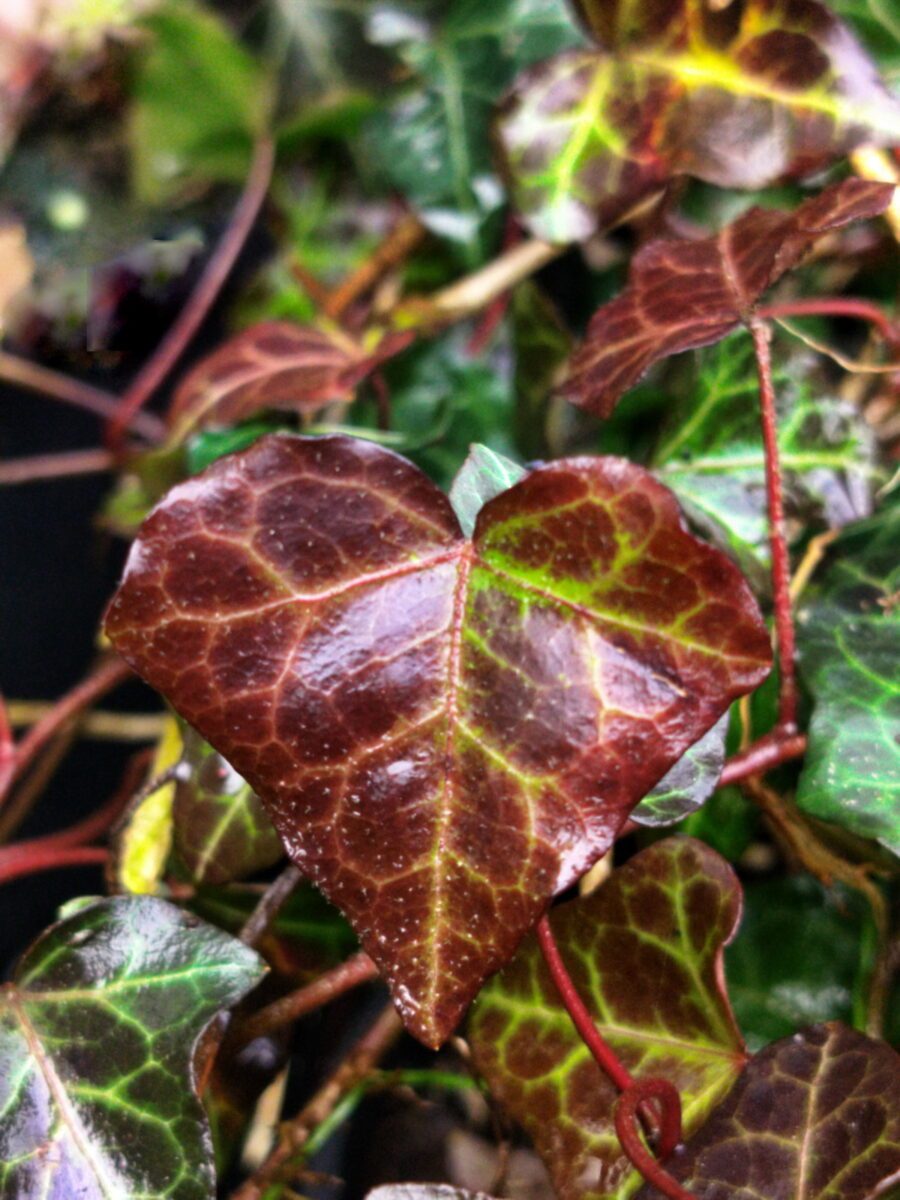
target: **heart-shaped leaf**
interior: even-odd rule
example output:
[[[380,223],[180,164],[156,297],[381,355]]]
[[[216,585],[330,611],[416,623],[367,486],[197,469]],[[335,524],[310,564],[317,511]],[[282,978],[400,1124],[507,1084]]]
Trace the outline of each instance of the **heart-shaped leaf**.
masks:
[[[507,960],[555,890],[566,887],[608,848],[632,807],[738,695],[757,685],[769,668],[768,638],[749,590],[732,563],[684,531],[674,498],[643,469],[620,459],[569,459],[537,469],[481,509],[471,542],[464,537],[447,498],[415,467],[379,446],[343,437],[317,439],[275,435],[174,489],[145,523],[107,617],[107,632],[120,652],[247,779],[262,798],[292,858],[346,914],[385,973],[410,1030],[431,1046],[448,1036],[485,977]]]
[[[722,950],[735,932],[742,904],[739,884],[730,866],[704,843],[682,838],[662,841],[634,857],[591,895],[553,909],[550,921],[565,964],[602,1034],[635,1077],[662,1076],[681,1092],[685,1131],[697,1129],[735,1081],[747,1058],[722,986]],[[617,1090],[593,1060],[562,1005],[534,937],[529,937],[511,964],[486,986],[474,1005],[467,1032],[475,1060],[493,1092],[525,1128],[549,1168],[560,1200],[600,1195],[626,1197],[640,1185],[640,1178],[622,1151],[612,1122]]]
[[[401,351],[413,338],[409,332],[388,335],[368,350],[338,330],[326,330],[284,321],[269,321],[250,327],[229,340],[202,361],[185,377],[175,394],[169,414],[173,440],[180,441],[193,429],[232,426],[266,410],[279,409],[310,415],[330,402],[352,402],[357,385],[384,360]]]
[[[815,1026],[775,1043],[753,1057],[732,1091],[698,1134],[667,1163],[667,1169],[699,1200],[826,1200],[868,1200],[887,1195],[900,1179],[900,1057],[885,1043],[876,1041],[837,1023]],[[660,1200],[661,1193],[647,1185],[638,1195],[638,1200]]]
[[[806,253],[822,233],[883,212],[893,196],[893,186],[848,179],[824,190],[790,213],[753,208],[712,237],[695,240],[669,239],[649,243],[632,258],[627,289],[593,315],[582,347],[573,356],[563,392],[574,404],[600,416],[609,416],[621,395],[638,381],[652,364],[683,350],[713,344],[751,317],[761,295]]]
[[[147,897],[120,897],[91,904],[47,930],[24,956],[13,982],[0,990],[0,1194],[24,1200],[110,1199],[144,1196],[168,1200],[214,1200],[215,1182],[208,1122],[196,1092],[193,1059],[201,1034],[217,1013],[239,1001],[260,979],[264,970],[258,956],[239,942],[165,902]]]
[[[284,853],[281,842],[258,797],[233,768],[191,729],[185,732],[182,763],[190,769],[190,774],[176,783],[173,811],[175,850],[195,882],[219,884],[249,876],[279,861]]]
[[[900,140],[900,104],[880,82],[875,68],[848,28],[817,0],[756,0],[716,7],[699,0],[637,5],[618,0],[585,0],[576,5],[602,50],[571,50],[521,74],[503,108],[498,131],[516,204],[536,234],[552,241],[582,240],[615,220],[676,175],[687,174],[723,187],[758,188],[787,176],[802,175],[868,141],[889,145]]]
[[[897,718],[900,693],[896,669],[900,647],[900,560],[900,504],[895,496],[870,520],[848,528],[835,546],[838,557],[823,579],[818,599],[801,611],[797,630],[803,676],[813,697],[814,709],[809,729],[809,743],[796,795],[799,806],[817,818],[837,822],[865,837],[875,838],[900,855],[900,747]]]

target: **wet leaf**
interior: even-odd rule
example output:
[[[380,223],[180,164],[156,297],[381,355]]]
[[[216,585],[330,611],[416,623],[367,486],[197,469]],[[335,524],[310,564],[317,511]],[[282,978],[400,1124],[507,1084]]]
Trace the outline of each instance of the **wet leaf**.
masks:
[[[900,1059],[889,1046],[835,1023],[815,1026],[769,1046],[751,1060],[733,1090],[683,1152],[669,1160],[666,1168],[700,1200],[739,1196],[748,1200],[816,1200],[827,1197],[839,1200],[870,1200],[888,1193],[900,1178]],[[658,1200],[660,1193],[647,1185],[639,1194],[639,1200]]]
[[[519,69],[559,49],[583,41],[563,5],[555,0],[492,0],[489,9],[479,0],[464,0],[453,5],[435,25],[391,4],[376,4],[370,20],[371,39],[394,49],[416,84],[370,124],[372,156],[388,181],[415,205],[426,226],[461,246],[472,264],[482,257],[483,223],[500,209],[505,195],[493,167],[490,132],[494,105]]]
[[[332,401],[351,402],[358,384],[380,363],[410,343],[412,334],[391,335],[369,351],[336,329],[325,330],[284,321],[272,321],[252,326],[229,340],[201,362],[184,378],[174,397],[168,418],[173,440],[179,441],[196,429],[229,427],[276,408],[309,416]]]
[[[132,86],[133,102],[129,128],[134,186],[140,198],[150,204],[164,201],[191,179],[243,181],[249,168],[253,140],[261,130],[269,95],[262,69],[218,16],[185,0],[171,0],[142,20],[150,41],[136,61]]]
[[[107,618],[106,630],[119,651],[247,779],[264,801],[293,861],[344,911],[389,981],[410,1029],[430,1046],[445,1040],[484,978],[506,960],[554,891],[568,885],[607,849],[631,808],[739,695],[759,683],[769,668],[768,638],[749,589],[730,562],[683,531],[674,498],[643,469],[620,459],[571,459],[539,468],[482,508],[472,542],[465,540],[446,497],[413,466],[381,447],[353,439],[271,436],[172,491],[145,524]]]
[[[892,186],[849,179],[828,188],[790,213],[753,208],[712,237],[695,240],[661,240],[649,243],[632,257],[627,289],[596,312],[590,323],[584,344],[573,356],[563,392],[573,403],[603,418],[611,413],[621,395],[635,384],[652,364],[678,352],[712,344],[751,318],[761,295],[788,270],[799,262],[823,232],[884,211],[892,195]]]
[[[568,970],[603,1035],[632,1074],[638,1077],[661,1076],[671,1081],[681,1093],[684,1125],[688,1133],[699,1127],[732,1086],[747,1058],[722,986],[722,948],[733,935],[740,915],[740,887],[732,869],[713,850],[692,839],[673,838],[655,844],[618,869],[594,894],[551,910],[551,925]],[[468,1036],[476,1064],[494,1094],[527,1131],[550,1170],[559,1200],[601,1195],[627,1198],[642,1182],[622,1152],[612,1122],[617,1091],[590,1056],[561,1003],[534,937],[529,937],[514,960],[479,995],[470,1018]]]
[[[526,474],[526,469],[519,464],[493,451],[484,445],[476,444],[471,447],[468,456],[453,482],[449,495],[450,501],[464,534],[468,537],[472,535],[478,514],[486,502],[515,484]]]
[[[673,177],[684,173],[722,187],[757,189],[789,176],[803,175],[865,142],[890,145],[900,140],[900,105],[878,79],[877,71],[845,25],[815,0],[800,5],[784,0],[752,0],[713,11],[700,0],[677,0],[659,5],[589,2],[577,5],[602,49],[571,51],[545,61],[520,76],[505,103],[498,130],[516,204],[536,234],[553,241],[582,240],[620,218]]]
[[[853,995],[859,979],[863,929],[858,898],[843,891],[828,891],[808,874],[752,882],[744,888],[744,913],[737,936],[726,952],[726,970],[729,994],[739,1026],[753,1051],[810,1023],[832,1020],[852,1021]]]
[[[186,729],[182,762],[190,771],[189,777],[177,781],[173,809],[175,850],[193,880],[199,883],[219,884],[247,877],[278,862],[282,858],[283,848],[261,802],[249,786],[226,761],[191,730]]]
[[[716,789],[725,759],[725,743],[730,715],[726,713],[699,741],[695,743],[643,799],[633,811],[632,820],[641,825],[650,827],[665,826],[675,823],[701,807]]]
[[[659,477],[674,490],[695,527],[735,559],[759,592],[769,591],[769,550],[763,445],[758,412],[758,385],[752,341],[742,331],[699,354],[677,391],[668,427],[653,456]],[[880,480],[873,435],[854,407],[835,398],[808,355],[780,355],[775,347],[773,375],[779,418],[778,438],[784,478],[788,539],[808,533],[811,526],[837,528],[870,514],[873,490]]]
[[[899,686],[895,669],[900,648],[900,561],[896,552],[900,541],[900,506],[895,495],[872,519],[849,528],[834,545],[832,566],[822,578],[818,597],[801,611],[797,629],[802,675],[814,701],[807,748],[796,799],[802,809],[816,817],[838,823],[860,835],[876,839],[900,855],[900,743],[897,738]]]
[[[0,1192],[20,1200],[154,1196],[168,1200],[214,1200],[215,1183],[208,1123],[197,1095],[193,1059],[202,1033],[218,1012],[238,1002],[261,978],[263,968],[255,952],[159,899],[130,897],[93,902],[45,932],[25,955],[13,980],[0,994]]]

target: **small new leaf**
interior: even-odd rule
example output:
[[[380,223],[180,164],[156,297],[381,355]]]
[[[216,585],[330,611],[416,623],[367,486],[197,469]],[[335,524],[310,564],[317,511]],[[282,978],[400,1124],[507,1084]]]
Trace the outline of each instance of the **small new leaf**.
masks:
[[[13,982],[0,990],[0,1194],[20,1200],[67,1200],[76,1196],[91,1200],[146,1196],[167,1200],[214,1200],[215,1178],[207,1119],[195,1089],[194,1054],[201,1036],[216,1014],[238,1002],[260,979],[264,969],[257,955],[232,938],[163,901],[147,897],[120,897],[93,903],[46,931],[24,956]]]
[[[539,468],[483,506],[471,540],[465,538],[447,498],[418,469],[383,447],[344,437],[308,438],[274,435],[173,490],[145,523],[107,616],[107,632],[124,658],[223,754],[261,796],[294,862],[342,909],[385,974],[410,1029],[430,1046],[446,1039],[486,976],[505,962],[555,891],[567,886],[608,849],[631,809],[739,695],[756,686],[769,670],[769,640],[749,588],[731,562],[684,531],[674,497],[639,466],[615,458],[573,458]]]
[[[765,1048],[752,1059],[732,1091],[682,1153],[670,1159],[666,1168],[699,1200],[738,1195],[749,1200],[868,1200],[887,1195],[900,1179],[900,1058],[887,1044],[869,1038],[838,1023],[814,1026]],[[637,1200],[662,1200],[659,1191],[646,1185]]]
[[[478,514],[486,502],[514,485],[527,473],[521,465],[481,444],[472,445],[466,459],[456,476],[449,492],[450,501],[464,534],[468,537],[472,535]]]
[[[697,1129],[733,1084],[747,1058],[722,986],[722,950],[735,932],[740,913],[740,885],[728,864],[707,846],[692,839],[668,839],[638,854],[590,896],[553,909],[549,918],[566,966],[603,1036],[635,1077],[664,1076],[681,1094],[685,1131]],[[525,1128],[551,1172],[559,1200],[578,1200],[590,1196],[629,1197],[642,1181],[622,1151],[612,1122],[617,1090],[593,1060],[562,1005],[534,937],[529,937],[511,963],[485,987],[474,1005],[467,1032],[476,1065],[499,1100]]]
[[[180,442],[192,431],[203,428],[227,428],[267,410],[283,410],[309,416],[333,401],[352,402],[357,385],[381,363],[407,345],[413,336],[407,333],[387,335],[374,349],[368,351],[338,330],[328,331],[285,321],[269,321],[250,327],[229,340],[201,362],[185,377],[175,394],[168,418],[174,442]]]
[[[651,365],[677,352],[712,344],[751,319],[759,299],[767,289],[800,260],[824,232],[883,212],[895,191],[891,185],[849,179],[828,188],[790,213],[753,208],[712,237],[695,240],[669,239],[655,241],[642,248],[632,259],[627,287],[617,298],[600,308],[592,318],[583,344],[572,358],[562,392],[576,405],[604,418],[610,415],[622,394],[635,384]]]

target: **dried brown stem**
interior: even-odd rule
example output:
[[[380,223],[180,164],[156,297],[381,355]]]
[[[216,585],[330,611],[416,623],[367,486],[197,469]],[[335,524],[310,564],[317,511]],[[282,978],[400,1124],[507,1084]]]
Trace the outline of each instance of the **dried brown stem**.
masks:
[[[290,864],[268,887],[262,895],[256,907],[242,928],[239,935],[242,941],[249,946],[257,946],[284,904],[299,884],[302,874],[294,864]]]
[[[242,1045],[290,1024],[353,989],[378,977],[378,969],[367,954],[360,952],[303,987],[273,1002],[241,1022],[229,1036],[229,1040]]]
[[[324,308],[325,314],[335,320],[340,320],[356,300],[373,289],[383,276],[403,262],[424,239],[426,231],[420,221],[413,215],[406,215],[369,257],[344,279],[327,297]]]
[[[232,1193],[231,1200],[260,1200],[267,1188],[282,1176],[289,1174],[291,1160],[307,1141],[311,1131],[329,1116],[342,1096],[368,1075],[402,1032],[402,1026],[393,1005],[389,1004],[366,1033],[354,1046],[331,1076],[294,1119],[283,1126],[279,1143],[256,1172]]]
[[[107,443],[114,451],[119,449],[125,431],[146,403],[166,379],[190,343],[218,297],[254,225],[268,190],[274,162],[274,147],[269,137],[258,140],[245,186],[225,233],[209,260],[194,290],[167,334],[123,395],[117,410],[107,429]]]

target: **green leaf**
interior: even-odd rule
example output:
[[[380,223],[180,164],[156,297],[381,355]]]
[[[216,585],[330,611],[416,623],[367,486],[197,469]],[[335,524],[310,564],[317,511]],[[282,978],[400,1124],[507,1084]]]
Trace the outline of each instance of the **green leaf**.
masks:
[[[510,311],[515,359],[514,382],[516,402],[515,425],[517,443],[527,459],[548,457],[548,404],[555,386],[562,378],[566,362],[572,349],[572,339],[553,303],[533,280],[528,280],[514,289]]]
[[[802,608],[798,622],[798,642],[802,676],[812,696],[814,708],[808,731],[809,743],[797,791],[797,805],[819,819],[834,821],[862,836],[876,839],[900,855],[900,742],[897,735],[900,712],[900,686],[896,669],[900,647],[900,611],[896,604],[900,584],[900,502],[896,494],[872,519],[848,528],[834,546],[832,565],[822,579],[817,598]]]
[[[246,877],[278,862],[283,857],[283,848],[261,802],[246,782],[209,746],[191,728],[186,727],[181,763],[189,773],[176,782],[173,812],[175,849],[194,882],[219,884]]]
[[[99,901],[47,930],[24,956],[12,982],[0,995],[0,1186],[3,1196],[25,1200],[79,1197],[94,1200],[152,1197],[156,1200],[214,1200],[215,1183],[208,1123],[195,1089],[194,1057],[201,1035],[217,1013],[239,1001],[262,977],[262,963],[253,951],[174,906],[156,899],[129,897]]]
[[[449,493],[450,500],[464,533],[469,537],[473,533],[477,516],[484,504],[519,481],[526,473],[526,469],[512,460],[493,451],[487,446],[477,444],[472,446],[466,459],[455,478]]]
[[[493,167],[490,130],[495,104],[520,68],[560,49],[583,40],[559,0],[461,0],[450,7],[443,19],[433,25],[395,4],[376,4],[370,20],[371,39],[394,48],[412,77],[415,86],[370,123],[369,142],[374,159],[387,181],[416,206],[424,222],[436,233],[461,245],[473,266],[483,255],[483,223],[503,205],[504,193]]]
[[[848,29],[822,4],[808,0],[803,5],[755,0],[714,11],[701,0],[676,0],[663,6],[604,1],[579,5],[601,48],[563,53],[520,75],[500,116],[499,135],[516,204],[537,236],[560,242],[584,239],[623,216],[676,175],[686,174],[722,187],[756,189],[788,176],[805,174],[867,141],[888,146],[900,139],[900,105],[880,83],[876,71]]]
[[[757,590],[768,590],[769,553],[764,458],[758,414],[758,383],[751,339],[741,330],[712,348],[695,353],[693,369],[682,383],[668,428],[653,458],[657,474],[674,490],[693,523],[715,543],[730,552]],[[819,523],[834,529],[871,512],[873,490],[881,476],[876,465],[874,439],[855,408],[823,392],[806,354],[776,355],[774,380],[779,413],[779,437],[789,535],[794,538],[807,532],[810,524]]]
[[[701,808],[688,816],[679,827],[679,832],[702,840],[731,862],[737,862],[750,845],[759,823],[758,809],[747,799],[736,786],[717,789]]]
[[[678,838],[656,843],[614,873],[594,894],[551,910],[550,921],[566,965],[601,1032],[630,1071],[637,1077],[663,1076],[681,1092],[685,1131],[696,1130],[733,1084],[747,1058],[722,986],[722,953],[740,916],[740,885],[728,864],[701,842]],[[496,1097],[526,1129],[550,1171],[561,1200],[600,1194],[623,1200],[640,1186],[641,1178],[623,1154],[612,1124],[616,1089],[592,1059],[560,1001],[534,937],[530,935],[511,964],[484,987],[471,1012],[468,1035],[476,1065]]]
[[[697,1198],[738,1197],[745,1200],[870,1200],[891,1194],[900,1177],[900,1059],[890,1047],[836,1023],[817,1025],[765,1048],[750,1061],[733,1090],[698,1134],[666,1166],[676,1179]],[[639,1194],[639,1200],[662,1200],[661,1193],[647,1185]]]
[[[726,951],[726,973],[730,997],[739,1025],[753,1051],[810,1023],[832,1020],[852,1021],[854,990],[859,980],[862,924],[859,902],[851,893],[829,891],[807,874],[750,883],[744,890],[744,915],[736,938]]]
[[[146,202],[161,203],[191,179],[243,181],[247,173],[254,137],[260,132],[268,101],[268,88],[261,68],[216,15],[185,0],[172,0],[143,21],[151,41],[138,57],[133,77],[130,134],[134,188]]]
[[[725,758],[725,744],[730,718],[727,712],[700,740],[693,745],[633,811],[632,818],[637,824],[650,827],[665,826],[676,823],[703,805],[715,791]]]

